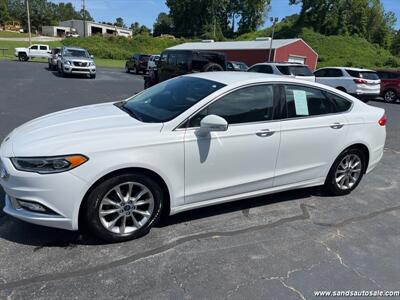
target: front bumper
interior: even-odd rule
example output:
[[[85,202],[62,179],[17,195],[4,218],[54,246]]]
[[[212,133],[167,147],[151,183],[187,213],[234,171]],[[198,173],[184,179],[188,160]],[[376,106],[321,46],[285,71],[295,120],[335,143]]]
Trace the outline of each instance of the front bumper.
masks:
[[[64,73],[71,74],[87,74],[92,75],[96,74],[96,66],[84,67],[80,67],[72,65],[63,65],[63,69]]]
[[[4,166],[8,174],[6,178],[0,178],[0,184],[3,188],[6,194],[4,212],[19,219],[32,223],[45,226],[73,230],[78,230],[78,218],[80,205],[85,193],[85,182],[69,172],[55,174],[41,175],[36,173],[24,172],[19,171],[14,168],[10,160],[6,158],[1,158]],[[51,212],[44,213],[31,211],[23,208],[18,204],[17,199],[30,202],[36,203],[48,208]]]

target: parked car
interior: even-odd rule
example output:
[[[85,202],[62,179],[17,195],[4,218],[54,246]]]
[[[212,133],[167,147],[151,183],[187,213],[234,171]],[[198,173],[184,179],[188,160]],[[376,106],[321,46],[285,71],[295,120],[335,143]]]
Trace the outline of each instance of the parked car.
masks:
[[[23,47],[15,48],[15,56],[21,61],[28,61],[29,59],[36,58],[49,58],[51,53],[50,49],[48,45],[36,44],[34,44],[27,48],[21,48]]]
[[[283,63],[278,62],[274,63],[262,63],[256,64],[252,66],[248,69],[248,72],[255,72],[269,74],[273,74],[283,76],[288,76],[290,77],[308,81],[315,82],[315,77],[308,67],[308,66],[300,64],[283,62]]]
[[[320,69],[314,72],[317,82],[333,87],[363,100],[368,100],[377,98],[380,94],[380,88],[381,81],[375,71],[365,69],[342,67],[330,67]]]
[[[385,101],[390,102],[394,102],[400,98],[400,73],[399,71],[387,70],[380,70],[376,72],[378,76],[381,80],[381,94]]]
[[[218,52],[206,51],[182,50],[166,50],[161,55],[156,68],[150,71],[148,76],[145,76],[145,88],[146,88],[174,77],[197,72],[205,72],[224,71],[226,68],[226,59],[224,54]]]
[[[149,70],[153,69],[157,67],[157,63],[160,58],[160,55],[151,55],[149,59],[147,67],[147,71],[151,71]]]
[[[50,57],[48,59],[48,66],[49,70],[57,70],[58,64],[58,60],[60,59],[59,55],[61,50],[61,47],[55,47],[57,48],[53,48],[51,51]]]
[[[141,71],[144,75],[146,73],[149,59],[150,59],[150,55],[139,54],[135,54],[126,62],[125,69],[128,74],[131,70],[132,71],[138,75]]]
[[[96,66],[93,59],[93,56],[88,53],[86,49],[81,48],[69,47],[62,47],[59,55],[58,66],[58,72],[63,76],[75,74],[81,74],[90,76],[92,79],[96,78]]]
[[[6,193],[4,212],[17,218],[40,225],[77,230],[84,224],[97,236],[110,242],[123,241],[139,237],[147,233],[163,212],[171,215],[191,209],[293,189],[323,185],[331,195],[347,195],[357,187],[363,176],[375,168],[383,155],[386,134],[384,109],[367,105],[347,94],[327,86],[290,78],[243,72],[209,72],[182,76],[163,82],[124,101],[86,106],[55,113],[39,118],[17,128],[0,145],[1,174],[0,183]]]
[[[232,61],[227,61],[226,64],[226,70],[229,71],[239,71],[246,72],[249,68],[244,62]]]

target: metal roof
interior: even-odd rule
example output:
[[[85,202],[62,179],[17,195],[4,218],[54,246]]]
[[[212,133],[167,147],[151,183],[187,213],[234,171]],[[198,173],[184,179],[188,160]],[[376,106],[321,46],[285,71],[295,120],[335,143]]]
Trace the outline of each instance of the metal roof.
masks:
[[[270,39],[266,40],[240,41],[216,42],[199,42],[185,43],[175,46],[168,48],[168,50],[253,50],[255,49],[266,50],[270,49]],[[274,39],[272,43],[272,49],[276,49],[293,43],[302,39]]]

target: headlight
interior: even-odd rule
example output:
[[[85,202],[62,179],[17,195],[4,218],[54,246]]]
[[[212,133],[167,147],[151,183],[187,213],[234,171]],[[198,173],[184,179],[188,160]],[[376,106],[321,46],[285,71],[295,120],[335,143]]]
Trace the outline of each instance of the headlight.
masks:
[[[82,155],[68,155],[70,156],[48,157],[20,157],[10,158],[15,168],[20,171],[31,172],[42,174],[46,174],[59,173],[71,170],[83,164],[88,161],[88,158]]]
[[[69,65],[71,65],[71,61],[66,60],[65,62],[64,60],[64,64]]]

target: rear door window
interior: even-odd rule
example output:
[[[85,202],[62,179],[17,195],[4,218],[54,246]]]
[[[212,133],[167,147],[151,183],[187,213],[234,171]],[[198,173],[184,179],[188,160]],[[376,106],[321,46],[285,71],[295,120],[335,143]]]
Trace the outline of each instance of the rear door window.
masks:
[[[287,118],[294,118],[323,115],[337,112],[336,111],[335,104],[333,100],[325,96],[324,92],[317,89],[294,85],[284,85],[284,91],[286,99]]]
[[[45,46],[40,46],[40,50],[47,50],[47,47]]]

